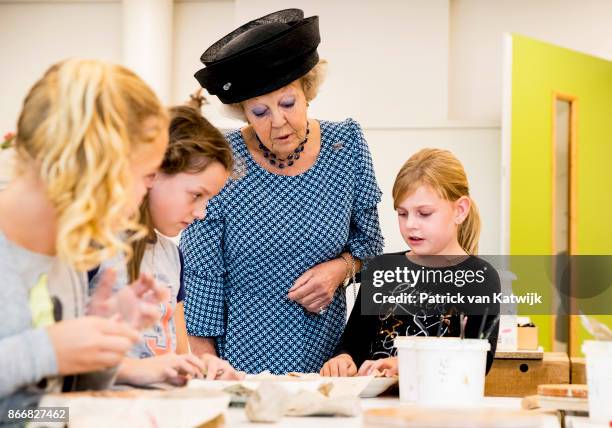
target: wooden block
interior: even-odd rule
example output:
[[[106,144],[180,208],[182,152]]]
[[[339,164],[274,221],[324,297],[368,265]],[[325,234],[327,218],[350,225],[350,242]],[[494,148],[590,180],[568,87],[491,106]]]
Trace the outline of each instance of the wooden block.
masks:
[[[522,359],[539,360],[543,360],[544,352],[540,350],[518,350],[516,351],[498,351],[494,354],[496,359]]]
[[[519,350],[537,350],[538,346],[538,327],[523,327],[519,326],[517,329],[517,346]]]
[[[536,395],[538,384],[569,384],[570,378],[570,365],[568,356],[564,353],[544,353],[542,360],[524,359],[505,359],[495,358],[491,369],[486,377],[485,388],[485,396],[502,396],[523,397],[529,395]]]
[[[570,363],[571,367],[570,380],[572,384],[586,384],[587,382],[586,376],[585,359],[580,357],[570,357]]]

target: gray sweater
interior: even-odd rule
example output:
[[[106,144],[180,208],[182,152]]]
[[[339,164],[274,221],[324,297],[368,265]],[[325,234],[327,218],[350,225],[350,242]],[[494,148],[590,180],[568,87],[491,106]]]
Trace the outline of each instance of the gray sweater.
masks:
[[[67,390],[102,389],[111,387],[116,371],[115,369],[73,376],[66,381],[58,376],[58,368],[54,349],[44,326],[35,325],[76,318],[84,316],[87,299],[87,274],[78,272],[56,258],[34,253],[18,246],[11,242],[0,232],[0,278],[4,279],[0,287],[0,303],[5,309],[5,316],[0,326],[0,408],[2,408],[3,397],[14,395],[9,401],[18,404],[23,404],[23,397],[61,390],[62,386]],[[35,299],[34,295],[38,292],[41,281],[46,282],[46,298]]]
[[[47,275],[56,258],[31,252],[12,243],[0,231],[0,277],[3,281],[0,285],[0,304],[3,308],[4,313],[0,328],[0,398],[7,396],[21,388],[38,383],[44,378],[56,376],[58,372],[56,357],[49,337],[44,327],[34,327],[30,305],[30,291],[41,279],[41,275]]]

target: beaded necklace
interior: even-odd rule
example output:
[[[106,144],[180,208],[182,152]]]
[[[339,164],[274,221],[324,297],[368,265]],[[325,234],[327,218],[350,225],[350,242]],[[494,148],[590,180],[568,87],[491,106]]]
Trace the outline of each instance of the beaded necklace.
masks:
[[[256,132],[255,135],[259,144],[259,149],[263,152],[263,156],[267,159],[270,164],[280,169],[287,167],[293,166],[295,161],[296,161],[300,158],[301,154],[304,150],[304,146],[308,140],[310,130],[309,128],[309,124],[307,124],[305,139],[301,141],[296,149],[289,155],[285,158],[281,158],[267,148],[262,142]]]

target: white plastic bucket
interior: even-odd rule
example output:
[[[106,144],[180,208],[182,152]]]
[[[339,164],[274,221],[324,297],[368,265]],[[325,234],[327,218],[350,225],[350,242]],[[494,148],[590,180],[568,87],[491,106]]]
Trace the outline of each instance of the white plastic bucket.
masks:
[[[586,358],[586,373],[589,390],[588,394],[589,410],[590,419],[594,422],[608,424],[612,419],[612,341],[602,341],[590,340],[584,342],[582,348]]]
[[[400,397],[400,402],[412,402],[416,400],[416,354],[415,345],[417,337],[405,337],[399,336],[394,339],[394,345],[397,350]]]
[[[473,339],[421,337],[403,337],[396,339],[395,344],[398,350],[398,359],[400,382],[400,400],[405,401],[412,401],[420,405],[435,407],[460,407],[478,405],[484,397],[484,391],[487,351],[491,348],[488,340]]]

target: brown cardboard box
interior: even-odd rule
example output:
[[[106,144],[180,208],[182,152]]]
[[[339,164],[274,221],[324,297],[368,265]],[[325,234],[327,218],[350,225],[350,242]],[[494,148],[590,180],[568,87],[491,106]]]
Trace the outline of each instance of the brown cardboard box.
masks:
[[[566,353],[543,353],[543,359],[538,360],[522,358],[495,358],[491,370],[486,376],[485,389],[485,396],[502,396],[521,397],[537,394],[537,387],[541,384],[570,384],[570,362]],[[520,356],[520,351],[516,354]]]
[[[538,327],[523,327],[519,326],[517,330],[518,332],[517,338],[518,336],[517,344],[518,350],[538,350]]]

